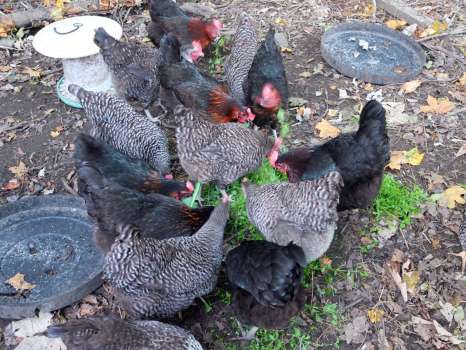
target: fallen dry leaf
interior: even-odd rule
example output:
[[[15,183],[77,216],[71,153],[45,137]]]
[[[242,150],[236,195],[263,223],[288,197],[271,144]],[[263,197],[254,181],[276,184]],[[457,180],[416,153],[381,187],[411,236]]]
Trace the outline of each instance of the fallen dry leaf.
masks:
[[[420,273],[417,271],[408,271],[403,273],[403,280],[406,284],[408,292],[409,292],[414,295],[416,287],[420,279]]]
[[[465,154],[466,154],[466,141],[463,141],[463,142],[460,148],[455,155],[455,158],[457,158]]]
[[[279,17],[275,20],[275,24],[282,26],[286,26],[288,25],[288,21],[287,20],[280,17]]]
[[[0,72],[9,72],[12,68],[9,66],[4,65],[0,65]]]
[[[15,24],[12,19],[6,16],[2,16],[0,19],[0,38],[5,37],[7,37],[9,32],[14,28],[15,28]]]
[[[448,29],[448,24],[445,22],[441,22],[437,20],[435,20],[433,24],[431,26],[427,28],[419,34],[419,37],[422,38],[433,35],[437,34],[440,32],[442,32]]]
[[[465,271],[466,265],[466,251],[463,251],[459,253],[448,253],[451,255],[456,256],[461,258],[462,262],[462,269],[461,273],[463,276]]]
[[[461,77],[458,82],[460,86],[465,87],[466,85],[466,73],[465,71]]]
[[[55,138],[59,136],[64,130],[63,126],[59,126],[57,127],[53,130],[50,133],[51,137]]]
[[[25,165],[22,161],[19,161],[18,165],[16,166],[9,167],[9,171],[18,177],[23,177],[27,172],[28,171],[26,166]]]
[[[393,170],[400,170],[402,164],[409,164],[414,166],[418,166],[423,162],[424,154],[420,152],[417,147],[407,151],[392,151],[390,161],[387,167]]]
[[[371,322],[372,323],[376,323],[380,322],[384,314],[384,311],[378,308],[372,308],[367,311],[367,313],[368,317]]]
[[[452,209],[456,207],[456,203],[461,204],[465,204],[464,194],[465,195],[466,194],[466,190],[460,186],[456,185],[447,189],[442,193],[438,196],[438,204],[443,207],[447,207],[450,209]]]
[[[26,281],[25,280],[25,275],[21,273],[18,273],[5,282],[9,284],[18,291],[25,290],[30,290],[34,288],[36,286]]]
[[[319,132],[319,137],[324,139],[327,138],[334,138],[338,136],[341,132],[341,130],[331,124],[326,120],[322,119],[320,122],[315,125],[315,127]]]
[[[425,105],[421,106],[421,112],[426,113],[444,114],[449,112],[453,110],[455,107],[454,103],[453,103],[447,98],[445,98],[437,99],[429,95],[427,99],[427,105]]]
[[[415,91],[422,83],[420,80],[413,80],[405,83],[401,86],[400,91],[402,93],[411,93]]]
[[[42,73],[40,69],[35,69],[28,67],[26,67],[22,72],[23,74],[27,74],[32,78],[40,78],[42,74]]]
[[[5,191],[12,190],[16,189],[20,187],[21,183],[18,179],[12,179],[7,182],[7,183],[2,186],[2,190],[7,190]]]
[[[396,30],[401,29],[407,25],[407,22],[403,20],[387,20],[389,21],[385,22],[385,25],[391,29]]]
[[[291,48],[286,47],[282,47],[284,48],[281,48],[281,52],[284,53],[291,54],[293,52]]]

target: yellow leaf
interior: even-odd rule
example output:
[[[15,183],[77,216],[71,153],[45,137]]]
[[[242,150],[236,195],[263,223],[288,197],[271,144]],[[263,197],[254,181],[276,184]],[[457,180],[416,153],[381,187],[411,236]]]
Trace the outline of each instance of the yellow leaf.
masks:
[[[421,112],[426,113],[445,114],[453,110],[455,107],[454,103],[453,103],[447,98],[441,98],[437,99],[429,95],[427,99],[427,105],[424,105],[420,107]]]
[[[280,17],[279,17],[275,20],[275,24],[279,25],[284,26],[288,25],[288,21],[287,20]]]
[[[40,77],[42,73],[40,69],[35,69],[28,67],[26,67],[22,72],[23,74],[27,74],[32,78],[38,78]]]
[[[332,109],[328,109],[327,114],[330,117],[334,117],[338,116],[339,113],[338,110]]]
[[[34,288],[36,286],[33,284],[29,283],[24,279],[25,275],[20,273],[17,273],[17,274],[6,281],[6,283],[10,284],[11,286],[17,290],[30,290]]]
[[[289,53],[291,54],[293,52],[291,48],[283,47],[282,49],[281,47],[281,52],[284,53]]]
[[[20,160],[17,166],[15,166],[9,167],[9,171],[18,177],[23,177],[27,172],[27,168],[23,162],[21,161]]]
[[[433,24],[429,27],[420,33],[419,37],[422,38],[429,36],[434,35],[447,30],[448,28],[448,24],[445,22],[441,22],[437,20],[435,20]]]
[[[370,3],[364,7],[363,13],[361,15],[365,17],[369,17],[373,15],[375,10],[373,5]]]
[[[0,66],[0,72],[7,72],[11,70],[12,68],[9,66]]]
[[[402,280],[406,283],[408,291],[412,294],[414,294],[416,286],[418,283],[420,279],[420,273],[417,271],[408,271],[410,272],[405,272],[404,271]]]
[[[440,195],[438,199],[438,203],[440,206],[447,207],[451,209],[455,208],[456,207],[456,203],[461,204],[465,204],[464,194],[465,195],[466,194],[466,190],[463,188],[457,185],[456,185],[449,188],[442,193]]]
[[[400,89],[400,92],[405,93],[411,93],[415,91],[421,84],[421,81],[419,80],[411,80],[413,81],[409,81],[403,84]]]
[[[466,85],[466,72],[464,72],[462,76],[459,80],[459,82],[460,86],[461,86],[465,87]]]
[[[372,323],[376,323],[380,322],[384,314],[384,311],[378,308],[372,308],[367,311],[368,317],[371,322]]]
[[[406,163],[416,166],[421,164],[424,157],[424,154],[419,152],[418,148],[416,147],[406,152],[405,155]]]
[[[407,151],[391,151],[391,156],[389,164],[386,166],[390,169],[395,170],[400,170],[401,168],[401,164],[404,163],[405,157],[405,152]]]
[[[386,26],[394,30],[397,30],[402,28],[406,26],[407,24],[407,22],[403,20],[390,20],[386,22],[385,21]]]
[[[315,127],[319,132],[319,137],[322,138],[334,138],[338,136],[341,132],[338,128],[329,123],[327,120],[324,119],[317,123]]]
[[[63,130],[64,132],[64,128],[61,126],[56,127],[54,130],[53,129],[50,133],[50,135],[54,138],[58,137]]]

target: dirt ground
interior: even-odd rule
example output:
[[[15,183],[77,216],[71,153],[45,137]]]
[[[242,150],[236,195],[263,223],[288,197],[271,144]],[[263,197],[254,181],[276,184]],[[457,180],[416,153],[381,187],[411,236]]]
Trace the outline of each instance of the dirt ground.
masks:
[[[461,259],[451,254],[462,251],[457,238],[463,209],[460,204],[451,209],[427,202],[421,211],[406,228],[394,232],[383,242],[370,249],[361,249],[368,246],[366,233],[377,223],[371,210],[344,213],[340,219],[339,232],[326,256],[331,260],[332,271],[339,271],[329,282],[328,273],[314,273],[307,289],[308,305],[315,305],[319,313],[305,312],[293,321],[309,338],[291,335],[291,328],[278,334],[284,345],[265,345],[234,342],[229,339],[238,335],[231,306],[223,301],[218,290],[206,298],[212,309],[210,311],[200,301],[173,322],[188,327],[207,349],[244,349],[465,349],[465,344],[454,345],[456,339],[465,340],[466,326],[465,319],[448,317],[446,304],[458,309],[466,306],[466,279],[461,274]],[[296,109],[290,109],[291,134],[287,142],[290,147],[320,142],[314,125],[324,118],[343,131],[354,130],[357,126],[353,118],[369,93],[381,89],[385,103],[404,107],[401,123],[394,121],[397,112],[389,113],[389,133],[392,151],[409,150],[416,146],[425,157],[419,166],[405,165],[391,173],[405,185],[417,184],[429,194],[440,193],[453,186],[466,184],[465,155],[457,156],[460,148],[465,147],[466,133],[465,111],[466,89],[459,81],[465,71],[465,36],[443,36],[424,42],[429,64],[418,78],[423,83],[414,92],[401,94],[399,85],[374,86],[342,76],[324,62],[320,54],[320,38],[325,29],[334,24],[351,20],[373,21],[365,2],[336,0],[230,1],[220,0],[210,4],[225,23],[225,35],[231,34],[235,18],[243,10],[255,15],[263,36],[270,22],[286,35],[290,50],[284,54],[291,96],[302,98],[311,114],[303,120],[296,119]],[[41,56],[32,49],[31,38],[26,34],[19,50],[0,50],[0,69],[0,84],[0,186],[0,203],[12,202],[23,196],[66,193],[66,187],[73,187],[72,141],[76,134],[86,130],[87,123],[83,111],[67,107],[56,98],[55,84],[62,74],[60,62]],[[464,3],[460,0],[413,2],[421,12],[442,22],[448,21],[449,29],[465,28],[466,16]],[[116,18],[126,19],[123,23],[126,40],[142,40],[149,15],[140,8],[134,8],[126,16],[126,10],[117,11]],[[409,290],[406,302],[387,267],[389,261],[399,262],[418,277]],[[438,98],[448,97],[456,106],[451,112],[438,114],[420,112],[429,95]],[[82,302],[61,311],[60,316],[71,317],[84,316]],[[98,292],[98,310],[106,308],[111,301],[105,301],[106,294],[104,288]],[[14,175],[9,168],[23,162],[26,168],[22,176]],[[376,21],[380,23],[393,18],[379,8],[376,13]],[[219,290],[228,290],[223,272],[219,284]],[[1,11],[11,4],[0,1]],[[348,96],[342,99],[340,89],[346,90]],[[334,311],[321,307],[336,304]]]

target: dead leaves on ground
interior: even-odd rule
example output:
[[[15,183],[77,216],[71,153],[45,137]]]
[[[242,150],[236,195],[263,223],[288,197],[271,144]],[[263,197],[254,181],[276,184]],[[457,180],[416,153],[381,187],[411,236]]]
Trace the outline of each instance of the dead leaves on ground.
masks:
[[[385,22],[385,25],[391,29],[396,30],[398,30],[404,28],[407,24],[407,22],[403,20],[398,20],[394,19],[392,20],[387,20],[389,21]]]
[[[36,287],[35,286],[35,285],[30,283],[25,280],[25,275],[21,273],[17,273],[17,274],[6,281],[6,283],[10,285],[18,291],[30,290]]]
[[[400,292],[405,303],[409,300],[408,294],[415,296],[417,293],[417,286],[420,280],[420,276],[419,272],[415,270],[413,264],[410,259],[405,257],[405,255],[401,250],[395,249],[391,259],[387,264],[387,268],[389,273]]]
[[[14,28],[15,28],[15,24],[13,20],[10,18],[6,16],[2,16],[2,17],[0,20],[0,38],[4,38],[7,37],[9,32]]]
[[[402,164],[409,164],[415,166],[417,166],[421,164],[424,158],[424,153],[419,152],[418,148],[416,147],[412,149],[407,151],[392,151],[390,161],[387,167],[392,170],[400,170]]]
[[[439,194],[435,194],[432,196],[434,200],[436,200],[440,206],[449,208],[450,209],[454,209],[457,204],[465,204],[465,197],[466,191],[462,186],[454,185],[443,192]]]
[[[332,125],[331,123],[324,119],[323,119],[315,125],[315,129],[319,131],[319,137],[324,139],[327,138],[334,138],[340,135],[341,131],[340,129]]]
[[[401,86],[400,91],[401,93],[405,93],[406,94],[414,92],[422,83],[420,80],[413,80],[405,83]]]
[[[371,323],[377,323],[381,321],[384,314],[384,312],[383,310],[376,307],[369,309],[367,312],[368,317]]]
[[[9,166],[9,171],[19,178],[23,177],[27,172],[28,170],[24,163],[21,161],[19,161],[18,165],[10,167]]]
[[[447,98],[442,98],[436,99],[436,98],[429,95],[427,99],[427,105],[424,105],[420,107],[421,112],[425,113],[444,114],[451,112],[455,107],[454,103],[453,103]]]

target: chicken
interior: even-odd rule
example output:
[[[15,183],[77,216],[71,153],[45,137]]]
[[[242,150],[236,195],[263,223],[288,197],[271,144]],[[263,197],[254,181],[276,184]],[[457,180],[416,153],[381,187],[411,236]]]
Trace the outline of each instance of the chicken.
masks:
[[[77,96],[91,124],[91,135],[115,148],[115,149],[131,158],[145,161],[155,170],[165,176],[170,176],[170,171],[169,167],[170,159],[167,146],[167,139],[164,133],[157,124],[153,123],[143,115],[138,113],[125,101],[117,97],[104,93],[97,93],[88,91],[76,85],[71,84],[68,89],[70,93]]]
[[[243,181],[243,190],[245,194],[247,211],[249,219],[265,237],[269,241],[281,245],[286,245],[292,242],[302,248],[305,254],[307,262],[317,259],[328,249],[332,241],[337,224],[338,217],[336,209],[339,197],[339,193],[342,183],[341,175],[337,172],[331,172],[323,177],[313,181],[303,181],[295,183],[278,183],[259,186]]]
[[[244,11],[239,16],[236,32],[235,32],[231,46],[231,52],[224,65],[224,69],[227,83],[232,96],[237,99],[240,103],[245,104],[247,103],[244,91],[245,84],[257,50],[258,44],[258,37],[252,17]]]
[[[235,121],[244,122],[254,119],[254,114],[252,114],[250,109],[245,107],[238,101],[229,95],[223,86],[213,78],[200,72],[195,65],[185,60],[179,62],[160,66],[160,80],[163,87],[173,91],[175,95],[182,104],[189,108],[206,113],[209,120],[218,123],[223,123]]]
[[[305,304],[305,296],[300,283],[306,262],[303,250],[299,247],[293,244],[282,246],[266,241],[245,241],[229,252],[226,258],[226,267],[229,281],[233,288],[233,305],[240,320],[245,323],[263,328],[275,329],[287,327],[289,319],[297,314]]]
[[[122,307],[134,318],[153,317],[169,317],[190,306],[194,299],[210,292],[215,288],[223,254],[222,250],[224,230],[228,217],[228,196],[225,196],[219,205],[214,209],[206,223],[193,235],[189,237],[179,237],[162,240],[141,237],[140,231],[132,226],[121,226],[118,231],[119,235],[105,259],[104,266],[104,277],[112,287],[115,297]]]
[[[324,144],[313,148],[306,148],[294,150],[280,156],[275,165],[277,169],[287,173],[291,182],[316,179],[331,170],[339,171],[344,181],[344,186],[340,194],[339,211],[351,209],[368,207],[379,192],[385,167],[388,163],[390,158],[390,147],[386,129],[385,110],[379,102],[374,100],[367,103],[361,112],[358,131],[354,133],[348,133],[340,135]]]
[[[209,22],[203,20],[199,18],[191,17],[187,16],[172,0],[150,0],[149,11],[152,21],[148,28],[149,37],[157,47],[163,34],[170,33],[174,34],[181,43],[181,54],[188,61],[193,62],[204,55],[203,51],[219,34],[222,27],[222,23],[215,19]]]
[[[112,74],[112,78],[119,93],[123,96],[133,98],[142,102],[147,110],[150,104],[158,97],[159,83],[157,76],[157,68],[161,58],[158,50],[133,43],[126,43],[117,40],[110,35],[102,28],[98,28],[95,33],[94,42],[99,48],[104,60]]]
[[[256,116],[253,123],[260,127],[269,126],[275,131],[278,123],[276,114],[280,108],[287,110],[288,106],[288,87],[286,74],[279,48],[277,46],[274,39],[275,31],[271,25],[264,41],[259,48],[254,58],[248,77],[246,85],[246,93],[253,112]]]
[[[202,347],[192,334],[180,327],[156,321],[126,321],[114,316],[93,316],[95,317],[68,320],[65,324],[49,326],[43,334],[50,338],[61,338],[65,345],[67,350],[143,350],[202,350]]]
[[[214,182],[221,190],[242,176],[258,168],[267,154],[271,158],[278,153],[279,143],[277,141],[273,146],[266,133],[246,128],[237,123],[215,124],[194,116],[192,112],[181,107],[177,107],[175,111],[176,118],[180,120],[176,133],[177,143],[177,149],[181,165],[188,175],[190,179],[205,183]]]
[[[74,155],[74,159],[77,168],[88,165],[96,169],[109,180],[129,189],[145,193],[158,193],[180,199],[185,195],[191,193],[193,189],[191,182],[185,183],[179,181],[161,178],[158,173],[153,170],[143,161],[132,159],[117,151],[110,146],[88,135],[80,133],[74,141],[75,148]]]
[[[463,219],[458,235],[461,247],[462,247],[462,250],[466,252],[466,208],[465,206],[463,213]]]
[[[137,225],[143,232],[144,236],[159,239],[192,235],[207,221],[214,207],[208,207],[192,209],[169,197],[157,193],[145,194],[121,186],[112,182],[104,176],[98,168],[89,163],[84,162],[77,165],[79,195],[85,199],[88,214],[97,222],[97,228],[93,235],[98,247],[104,252],[108,252],[115,239],[117,223],[123,222],[127,224]]]

